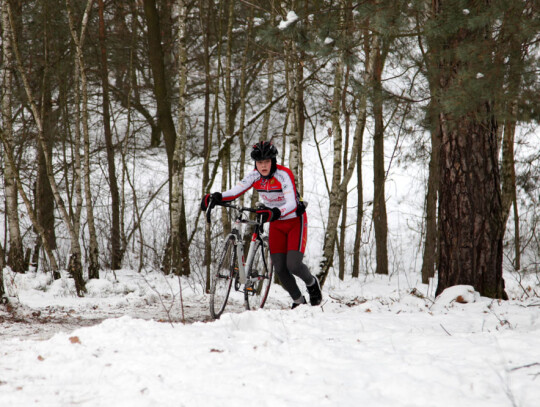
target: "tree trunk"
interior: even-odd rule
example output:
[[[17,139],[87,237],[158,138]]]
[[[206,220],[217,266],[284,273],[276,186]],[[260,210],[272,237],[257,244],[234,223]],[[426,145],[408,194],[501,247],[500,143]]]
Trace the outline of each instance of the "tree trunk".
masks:
[[[94,0],[88,0],[82,22],[79,37],[76,33],[72,8],[70,0],[66,0],[66,5],[68,13],[71,35],[75,45],[76,55],[76,64],[78,67],[80,78],[82,110],[81,113],[82,117],[83,143],[84,158],[83,161],[84,172],[83,176],[84,180],[84,194],[86,205],[86,210],[88,227],[89,243],[88,274],[89,278],[99,278],[99,251],[94,217],[93,204],[90,175],[91,171],[90,160],[90,139],[89,128],[88,97],[88,82],[83,51],[83,47],[89,15]],[[78,275],[82,265],[82,257],[78,238],[72,238],[71,246],[72,248],[69,265],[69,269]]]
[[[344,171],[342,178],[337,191],[334,191],[334,185],[332,185],[330,197],[327,228],[324,241],[322,253],[322,257],[317,276],[323,286],[333,262],[334,249],[337,233],[337,226],[342,203],[346,193],[347,186],[357,163],[357,158],[361,151],[367,111],[367,98],[365,92],[361,92],[358,97],[359,103],[356,115],[357,119],[348,167]],[[374,61],[373,48],[366,51],[366,67],[364,77],[364,81],[367,83],[373,75],[375,66]]]
[[[4,43],[7,39],[11,45],[12,55],[15,59],[10,59],[12,65],[15,60],[22,79],[25,91],[35,120],[38,128],[38,140],[42,145],[43,151],[46,151],[45,144],[43,138],[43,128],[41,118],[38,114],[37,107],[33,101],[34,101],[22,63],[18,49],[11,7],[9,2],[4,2],[2,11],[3,23]],[[45,232],[38,221],[31,203],[23,188],[23,185],[20,179],[15,162],[11,141],[6,139],[4,132],[0,132],[4,148],[4,155],[8,164],[12,171],[18,191],[22,198],[33,226],[39,234],[48,257],[53,274],[57,272],[58,266],[52,250],[49,246],[46,237]],[[48,172],[49,178],[50,182],[52,178],[50,171]],[[11,122],[11,114],[10,116],[10,124]]]
[[[436,296],[447,288],[456,285],[470,285],[483,296],[507,299],[502,275],[503,241],[502,207],[497,150],[498,124],[495,118],[494,103],[490,100],[502,86],[501,76],[492,76],[488,82],[478,77],[477,72],[490,73],[491,65],[489,55],[484,61],[477,56],[490,54],[494,44],[486,40],[486,27],[481,25],[470,25],[457,30],[448,30],[441,39],[439,31],[431,33],[431,52],[438,62],[440,74],[435,94],[441,130],[439,208],[440,237],[439,242],[439,269]],[[461,12],[443,0],[434,3],[434,17],[443,29],[445,24],[453,26],[455,18],[464,18]],[[475,16],[488,12],[490,5],[476,4],[471,6],[470,13]],[[474,97],[461,91],[476,86]]]
[[[372,78],[372,89],[373,95],[372,100],[373,106],[375,127],[373,139],[374,139],[373,153],[374,157],[374,186],[373,217],[376,245],[376,274],[388,274],[388,262],[387,239],[388,230],[386,206],[385,187],[386,176],[385,172],[384,151],[384,134],[383,111],[382,75],[385,59],[384,53],[380,48],[380,39],[376,38],[374,42],[375,46],[375,65],[374,74]]]
[[[48,70],[45,66],[43,75],[42,98],[41,96],[42,104],[41,110],[43,113],[43,135],[47,150],[44,154],[41,143],[37,143],[37,179],[35,189],[35,203],[36,217],[44,231],[49,247],[53,250],[57,248],[56,242],[54,209],[54,198],[52,190],[47,174],[45,154],[52,157],[54,141],[54,135],[56,132],[55,119],[53,118],[51,90],[50,89],[50,78],[48,74]],[[31,264],[36,271],[39,265],[39,253],[41,249],[41,238],[37,237],[35,244]],[[59,273],[55,273],[55,278],[60,278]],[[45,61],[46,66],[49,62]]]
[[[4,261],[5,256],[4,249],[0,243],[0,305],[4,304],[8,302],[7,298],[5,294],[4,282],[3,275],[3,271],[5,266]]]
[[[178,44],[179,70],[178,74],[179,84],[178,117],[178,135],[176,139],[174,158],[171,181],[172,185],[171,200],[171,230],[172,252],[172,270],[175,274],[182,275],[189,275],[190,270],[189,265],[189,255],[187,238],[186,225],[181,219],[185,219],[184,206],[184,178],[185,160],[187,136],[186,131],[185,119],[187,72],[186,29],[187,7],[183,0],[177,0],[178,14]]]
[[[5,200],[6,210],[8,222],[9,238],[9,243],[7,264],[11,267],[13,271],[21,273],[25,271],[24,260],[24,251],[19,222],[17,186],[14,173],[15,169],[8,164],[4,166]],[[13,146],[12,108],[13,70],[12,64],[13,59],[12,42],[9,27],[8,1],[4,1],[2,5],[2,29],[3,47],[3,65],[2,112],[3,131],[6,142]]]
[[[441,148],[441,182],[439,204],[439,220],[441,224],[441,233],[439,245],[440,257],[437,295],[449,287],[460,284],[472,285],[483,296],[507,299],[502,276],[502,210],[496,149],[497,126],[495,122],[478,121],[473,114],[460,118],[454,126],[450,126],[443,112],[440,119],[443,125]],[[490,107],[486,102],[483,113],[490,113]]]
[[[345,273],[345,264],[346,256],[345,256],[347,224],[347,207],[348,191],[345,189],[344,199],[343,199],[340,231],[339,250],[339,278],[344,281]],[[344,83],[340,101],[345,120],[345,141],[343,153],[343,168],[348,168],[348,160],[350,136],[350,113],[348,110],[346,102],[347,91],[349,76],[349,67],[347,66],[344,79]]]
[[[506,229],[506,225],[509,217],[510,209],[513,205],[514,211],[514,260],[513,265],[515,270],[520,270],[520,239],[519,216],[517,202],[516,180],[515,167],[514,151],[517,105],[515,102],[511,102],[509,107],[508,118],[505,122],[504,127],[504,133],[502,145],[502,166],[501,170],[502,186],[502,220],[503,228]]]
[[[110,107],[109,92],[109,74],[107,58],[106,39],[106,31],[104,17],[104,0],[98,0],[99,20],[99,32],[101,81],[103,92],[103,99],[102,104],[104,132],[107,158],[108,180],[111,197],[111,222],[110,237],[111,259],[111,269],[114,270],[120,269],[122,264],[122,253],[120,235],[120,199],[116,171],[114,146],[112,138],[109,105]]]
[[[266,92],[266,98],[265,103],[268,104],[272,101],[274,93],[274,62],[275,58],[272,52],[268,52],[266,64],[267,68],[267,72],[268,78]],[[263,117],[263,121],[261,129],[261,139],[268,140],[270,119],[271,113],[271,109],[268,109]],[[276,13],[275,14],[274,0],[271,0],[271,21],[274,22]],[[283,145],[282,150],[285,146]],[[283,151],[282,158],[284,155]]]
[[[434,109],[430,108],[431,155],[430,159],[427,190],[425,199],[426,205],[426,221],[425,219],[426,231],[424,245],[423,259],[421,271],[422,281],[423,284],[429,284],[429,278],[434,277],[436,264],[436,252],[438,235],[437,220],[437,202],[439,183],[438,177],[439,173],[439,162],[440,134],[437,117],[432,113]]]
[[[164,58],[161,40],[160,23],[155,0],[144,0],[144,9],[147,23],[148,45],[148,52],[154,80],[154,92],[157,104],[158,120],[162,129],[164,136],[168,162],[169,180],[169,201],[170,221],[173,222],[173,218],[178,215],[173,213],[172,203],[174,198],[172,196],[173,187],[172,182],[174,175],[176,143],[176,131],[172,117],[171,106],[167,84],[164,62]],[[182,246],[170,244],[165,257],[171,259],[165,262],[165,272],[171,272],[166,266],[174,259],[183,259],[181,263],[185,266],[189,257],[186,250],[187,240],[187,236],[182,226],[186,224],[185,219],[185,210],[181,210],[178,220],[174,219],[175,224],[171,223],[171,227],[180,228],[180,230],[171,230],[171,235],[182,236],[182,239],[186,240],[186,245],[182,244]],[[176,272],[182,274],[186,273],[189,274],[189,270],[178,270],[177,268]],[[183,202],[178,203],[183,206]]]
[[[330,194],[330,201],[337,201],[340,189],[343,161],[343,140],[341,124],[341,106],[343,87],[343,76],[344,64],[343,55],[339,55],[336,65],[334,76],[334,85],[331,112],[332,123],[331,136],[333,140],[333,165],[331,189]],[[341,210],[346,204],[344,201],[340,200],[340,211],[333,211],[332,216],[339,217]],[[327,229],[327,233],[335,234],[335,240],[337,237],[337,231],[331,231]],[[335,220],[328,218],[328,225],[333,224]],[[340,267],[343,253],[339,252],[340,262]],[[340,278],[343,279],[342,273],[338,273]],[[338,243],[338,252],[341,246]],[[335,221],[337,228],[337,218]],[[343,240],[345,235],[341,235]]]
[[[358,146],[359,150],[357,154],[357,162],[356,166],[357,170],[357,198],[358,204],[356,214],[356,227],[353,254],[353,263],[352,278],[359,278],[360,266],[360,253],[362,237],[363,217],[364,212],[363,205],[363,191],[362,168],[362,159],[363,137],[366,119],[366,112],[364,108],[363,115],[357,118],[355,133],[359,139]]]
[[[203,150],[204,158],[202,178],[202,196],[208,192],[207,188],[209,181],[209,165],[212,141],[212,136],[210,130],[210,103],[212,91],[212,81],[210,59],[210,13],[212,8],[209,0],[201,0],[199,9],[201,14],[201,19],[205,28],[203,33],[204,53],[205,86],[204,91],[204,113],[203,136]],[[205,240],[204,263],[206,267],[205,289],[208,293],[210,288],[211,254],[212,256],[211,243],[211,233],[210,224],[205,222]]]
[[[171,103],[169,99],[169,91],[167,88],[163,53],[161,41],[160,23],[155,0],[144,0],[144,8],[147,25],[148,47],[148,54],[154,81],[154,93],[156,99],[159,125],[163,131],[168,162],[169,174],[170,179],[173,162],[173,158],[175,147],[176,133],[171,111]]]

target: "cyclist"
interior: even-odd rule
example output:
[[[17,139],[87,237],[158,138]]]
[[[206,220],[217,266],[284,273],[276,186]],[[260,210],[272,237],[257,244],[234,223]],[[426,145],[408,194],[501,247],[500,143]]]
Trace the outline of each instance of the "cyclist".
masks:
[[[288,168],[277,164],[278,149],[270,141],[261,141],[253,146],[251,156],[255,163],[255,169],[250,173],[234,187],[224,192],[215,192],[204,196],[201,203],[201,210],[205,211],[211,204],[235,200],[252,187],[256,190],[265,206],[257,210],[257,214],[261,215],[263,222],[270,222],[269,235],[269,247],[274,268],[283,286],[293,300],[292,308],[307,303],[298,286],[294,275],[299,277],[306,285],[309,294],[310,304],[314,306],[320,304],[322,300],[322,295],[318,279],[311,274],[308,268],[303,262],[303,258],[307,241],[307,228],[308,224],[304,203],[300,201],[292,171]]]

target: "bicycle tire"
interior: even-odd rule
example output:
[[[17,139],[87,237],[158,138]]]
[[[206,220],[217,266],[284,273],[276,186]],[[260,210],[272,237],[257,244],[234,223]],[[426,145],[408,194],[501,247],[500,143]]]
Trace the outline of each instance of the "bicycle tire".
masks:
[[[213,268],[211,274],[210,297],[210,314],[213,319],[219,319],[225,308],[228,300],[235,274],[236,257],[235,246],[235,238],[231,236],[224,242],[223,246],[217,267]]]
[[[248,310],[255,310],[263,308],[267,300],[273,276],[273,267],[271,262],[267,238],[264,238],[261,246],[258,247],[257,252],[252,261],[251,267],[249,269],[252,273],[256,272],[259,278],[255,283],[252,291],[245,290],[245,308]]]

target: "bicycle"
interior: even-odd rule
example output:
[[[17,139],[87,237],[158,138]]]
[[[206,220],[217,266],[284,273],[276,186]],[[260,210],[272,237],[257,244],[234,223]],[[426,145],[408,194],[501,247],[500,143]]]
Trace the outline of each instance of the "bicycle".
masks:
[[[256,213],[257,209],[243,207],[229,203],[211,203],[206,212],[207,221],[211,223],[211,211],[216,204],[236,211],[236,218],[232,229],[224,241],[216,268],[211,268],[210,301],[210,313],[213,319],[218,319],[222,314],[227,304],[233,285],[235,292],[243,293],[244,299],[244,306],[246,310],[253,310],[263,308],[267,299],[273,276],[273,268],[271,263],[269,251],[268,236],[264,235],[264,224],[258,215],[256,220],[249,220],[249,213]],[[243,225],[254,226],[247,256],[244,261],[244,229]]]

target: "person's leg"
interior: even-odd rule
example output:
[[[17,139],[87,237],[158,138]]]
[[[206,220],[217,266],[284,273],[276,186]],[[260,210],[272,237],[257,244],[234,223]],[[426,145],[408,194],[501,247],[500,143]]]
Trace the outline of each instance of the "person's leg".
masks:
[[[315,282],[315,277],[311,273],[308,268],[303,262],[304,254],[298,251],[292,250],[287,252],[286,259],[286,266],[289,271],[294,275],[298,277],[303,280],[307,287],[311,285]]]
[[[287,268],[287,253],[272,253],[271,256],[273,266],[276,273],[283,287],[289,294],[294,301],[301,301],[302,295],[294,277],[291,273]]]
[[[309,295],[311,305],[319,305],[322,300],[322,294],[318,280],[318,279],[311,274],[308,268],[303,262],[303,254],[298,251],[289,251],[287,254],[287,267],[290,272],[303,280],[306,285]]]

